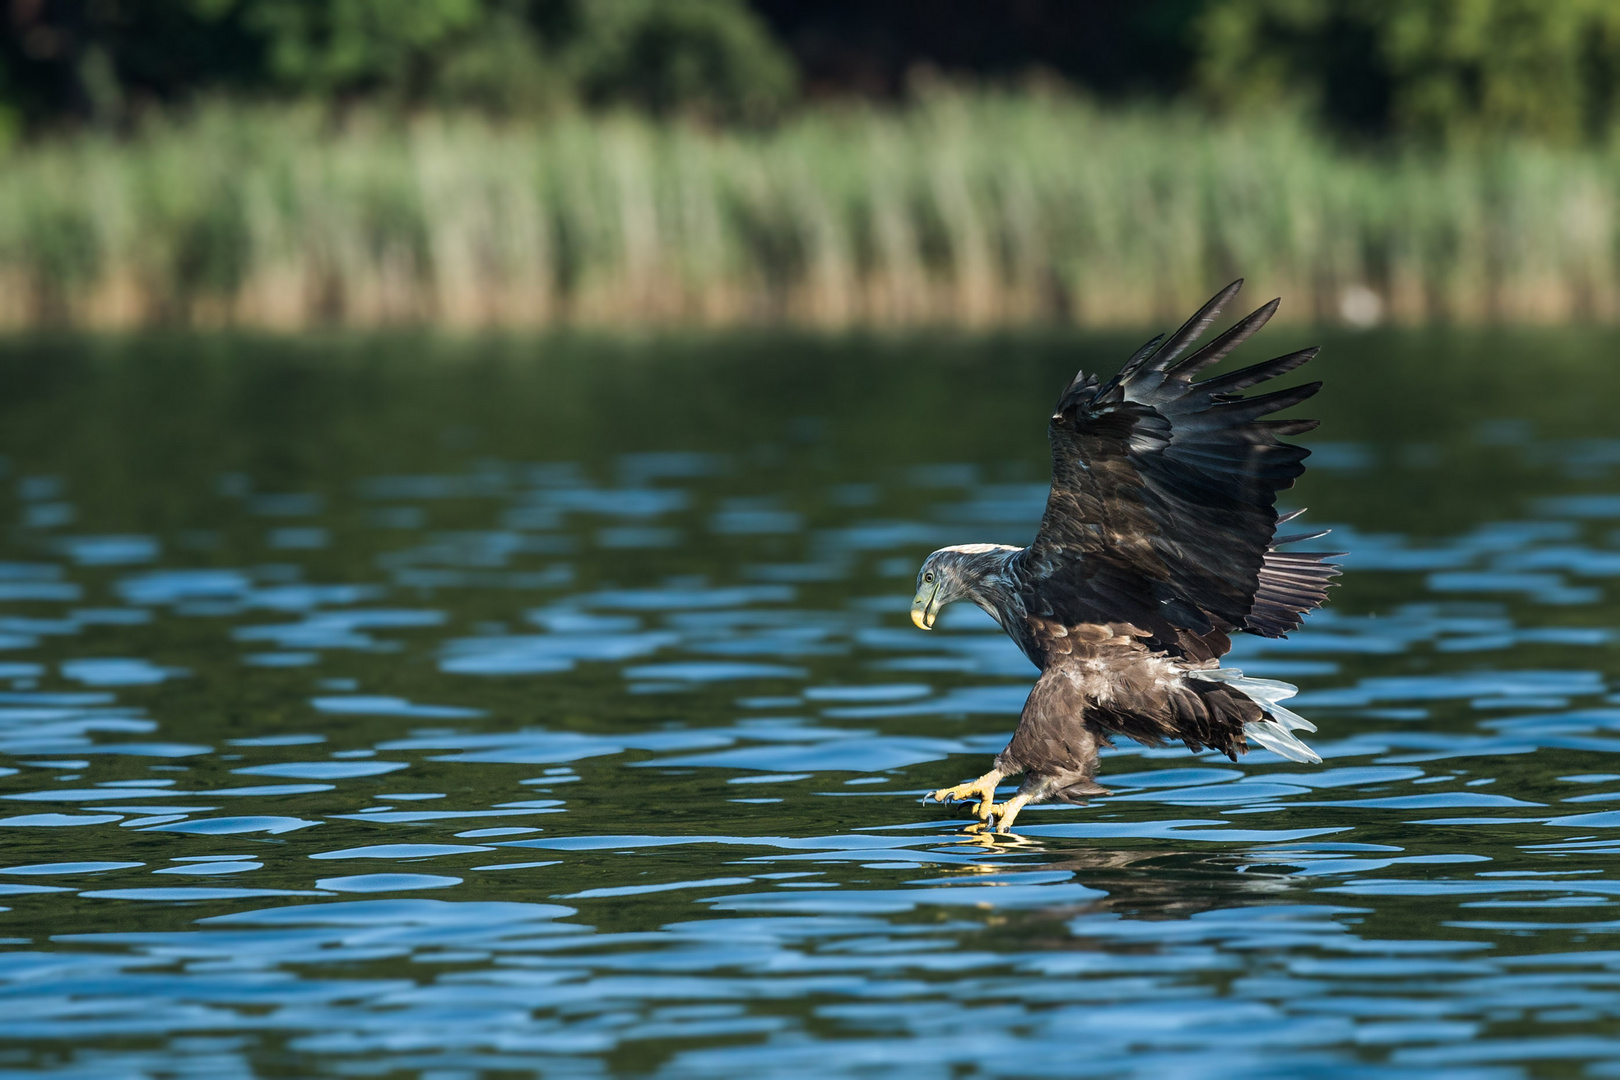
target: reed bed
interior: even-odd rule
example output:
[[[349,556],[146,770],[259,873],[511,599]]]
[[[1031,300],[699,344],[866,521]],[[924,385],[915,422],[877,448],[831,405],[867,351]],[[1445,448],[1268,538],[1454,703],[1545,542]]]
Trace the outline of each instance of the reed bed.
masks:
[[[563,118],[540,125],[499,124],[464,115],[433,115],[403,123],[356,115],[338,123],[316,111],[217,107],[119,139],[88,134],[17,148],[0,161],[0,328],[64,325],[107,330],[165,324],[286,329],[435,323],[450,326],[793,324],[814,327],[1067,323],[1102,327],[1171,319],[1239,273],[1300,319],[1361,322],[1614,320],[1620,317],[1620,150],[1557,151],[1528,144],[1438,154],[1345,152],[1292,121],[1218,124],[1178,111],[1103,112],[1073,99],[950,94],[903,110],[817,109],[768,132],[711,132],[624,116]]]

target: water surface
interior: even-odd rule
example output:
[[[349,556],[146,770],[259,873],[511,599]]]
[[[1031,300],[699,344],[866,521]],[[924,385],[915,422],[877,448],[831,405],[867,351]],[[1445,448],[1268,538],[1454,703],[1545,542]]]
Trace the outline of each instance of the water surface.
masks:
[[[1016,837],[987,841],[920,794],[981,772],[1009,734],[1034,670],[978,612],[951,608],[934,635],[912,629],[906,612],[919,559],[944,542],[1027,541],[1045,497],[1045,410],[1078,364],[1111,370],[1133,342],[1121,338],[525,340],[151,338],[137,341],[13,340],[0,349],[0,805],[0,1076],[889,1076],[1620,1075],[1620,689],[1614,636],[1620,569],[1620,385],[1611,333],[1341,335],[1327,341],[1311,472],[1287,500],[1353,552],[1331,606],[1288,641],[1240,640],[1231,662],[1300,685],[1323,766],[1119,746],[1102,763],[1112,798],[1025,811]],[[1274,330],[1274,352],[1307,343],[1296,330]]]

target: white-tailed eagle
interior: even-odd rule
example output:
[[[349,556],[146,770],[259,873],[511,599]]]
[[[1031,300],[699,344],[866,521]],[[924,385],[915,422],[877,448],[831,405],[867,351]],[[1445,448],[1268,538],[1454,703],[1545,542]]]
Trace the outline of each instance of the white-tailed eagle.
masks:
[[[978,818],[1004,832],[1030,801],[1075,801],[1109,792],[1094,781],[1099,746],[1120,735],[1155,747],[1177,739],[1195,752],[1210,747],[1235,759],[1252,742],[1298,762],[1321,761],[1293,732],[1316,728],[1278,703],[1296,688],[1218,666],[1236,631],[1277,638],[1300,626],[1304,614],[1320,605],[1337,570],[1328,553],[1279,550],[1322,534],[1277,536],[1276,492],[1291,487],[1310,451],[1280,440],[1314,429],[1316,421],[1262,419],[1313,396],[1320,382],[1245,398],[1239,392],[1293,370],[1317,354],[1310,348],[1199,382],[1192,380],[1265,325],[1279,304],[1269,302],[1202,347],[1184,356],[1242,285],[1241,279],[1221,291],[1169,338],[1157,337],[1130,357],[1119,374],[1104,383],[1081,372],[1064,391],[1048,426],[1053,465],[1051,489],[1038,533],[1028,548],[976,543],[932,552],[920,570],[911,618],[929,630],[943,605],[966,599],[988,612],[1041,670],[1010,742],[978,780],[931,793],[935,801],[976,800]],[[997,784],[1020,773],[1025,778],[1013,799],[995,803]]]

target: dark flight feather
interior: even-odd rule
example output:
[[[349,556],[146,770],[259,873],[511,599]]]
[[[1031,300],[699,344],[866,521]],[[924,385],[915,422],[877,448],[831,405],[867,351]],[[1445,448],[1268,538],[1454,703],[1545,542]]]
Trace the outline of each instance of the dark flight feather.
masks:
[[[1167,373],[1171,376],[1190,380],[1197,372],[1217,363],[1266,324],[1280,306],[1280,299],[1274,299],[1234,325],[1211,342],[1177,364]]]
[[[1216,396],[1237,392],[1295,369],[1315,357],[1320,350],[1316,347],[1311,347],[1250,366],[1241,370],[1207,380],[1201,385],[1205,391]]]
[[[1148,363],[1153,370],[1164,371],[1167,365],[1177,359],[1185,349],[1198,339],[1217,317],[1222,309],[1241,289],[1244,280],[1239,278],[1221,290],[1179,328],[1161,348],[1154,353]]]

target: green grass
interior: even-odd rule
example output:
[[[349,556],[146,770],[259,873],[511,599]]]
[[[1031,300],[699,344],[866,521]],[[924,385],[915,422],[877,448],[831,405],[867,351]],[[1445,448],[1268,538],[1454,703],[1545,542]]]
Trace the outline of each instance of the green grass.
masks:
[[[1118,326],[1171,320],[1241,273],[1258,293],[1284,295],[1286,315],[1309,321],[1378,316],[1400,322],[1613,320],[1620,316],[1620,150],[1558,151],[1526,144],[1442,155],[1347,153],[1291,122],[1219,124],[1179,111],[1103,112],[1071,99],[951,94],[906,110],[820,109],[766,133],[715,133],[621,116],[505,126],[462,115],[426,116],[403,125],[360,114],[338,124],[313,111],[218,107],[120,139],[88,134],[18,148],[0,162],[0,328],[61,324],[103,329],[159,324],[285,327],[430,323],[459,326],[800,324],[810,326],[994,325],[1036,321]]]

